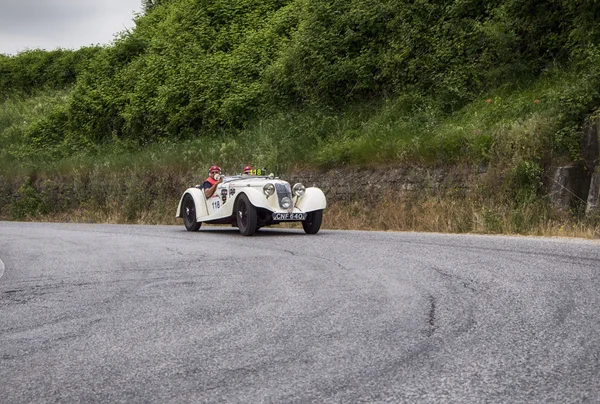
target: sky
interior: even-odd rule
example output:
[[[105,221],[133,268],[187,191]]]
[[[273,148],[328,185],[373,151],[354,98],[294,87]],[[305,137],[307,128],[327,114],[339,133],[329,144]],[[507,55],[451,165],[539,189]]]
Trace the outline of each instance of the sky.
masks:
[[[0,53],[14,55],[27,49],[36,49],[53,50],[58,48],[67,49],[77,49],[81,47],[98,44],[103,45],[111,43],[116,33],[134,27],[134,13],[140,13],[142,0],[0,0]]]

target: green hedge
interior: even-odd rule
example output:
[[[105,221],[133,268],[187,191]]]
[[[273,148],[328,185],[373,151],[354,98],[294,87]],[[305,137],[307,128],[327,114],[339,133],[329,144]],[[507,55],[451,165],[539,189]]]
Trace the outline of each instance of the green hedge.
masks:
[[[73,93],[53,113],[31,126],[28,135],[36,145],[70,144],[60,149],[63,155],[118,140],[143,145],[162,139],[187,139],[199,136],[213,136],[222,129],[241,129],[272,113],[291,108],[315,107],[338,111],[358,103],[417,93],[448,115],[493,88],[527,84],[551,68],[562,65],[585,67],[586,60],[597,53],[599,34],[595,22],[600,8],[594,1],[472,0],[439,1],[365,0],[172,0],[147,2],[145,15],[136,18],[136,29],[122,33],[112,46],[75,51],[27,52],[12,58],[0,58],[0,87],[2,91],[31,93],[35,88],[55,88],[75,83]],[[573,149],[573,125],[579,125],[597,96],[588,93],[569,105],[577,105],[556,142],[568,149]]]
[[[86,67],[93,57],[101,49],[97,47],[85,47],[75,51],[58,49],[53,51],[29,50],[10,57],[0,54],[0,102],[12,96],[31,96],[42,91],[63,89],[73,85],[76,81],[78,76]]]

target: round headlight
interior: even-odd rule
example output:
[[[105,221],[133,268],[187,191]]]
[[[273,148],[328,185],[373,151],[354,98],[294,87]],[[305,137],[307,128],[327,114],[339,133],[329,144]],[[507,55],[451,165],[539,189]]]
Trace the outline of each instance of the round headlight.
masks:
[[[296,196],[300,197],[304,195],[305,193],[306,187],[301,183],[296,183],[293,187],[293,192]]]
[[[274,194],[275,192],[275,187],[273,184],[269,183],[268,183],[264,185],[263,190],[264,194],[268,197]]]
[[[285,197],[281,199],[280,203],[282,208],[285,209],[289,209],[292,205],[292,201],[289,197]]]

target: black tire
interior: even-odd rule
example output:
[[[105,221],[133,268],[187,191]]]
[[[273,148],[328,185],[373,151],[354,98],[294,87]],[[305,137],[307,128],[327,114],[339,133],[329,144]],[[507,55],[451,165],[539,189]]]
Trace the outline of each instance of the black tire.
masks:
[[[322,222],[323,210],[313,211],[308,213],[306,219],[302,223],[303,228],[306,234],[317,234],[320,229]]]
[[[241,194],[238,198],[236,205],[236,219],[240,233],[245,236],[250,236],[254,234],[256,230],[257,226],[257,213],[256,209],[250,202],[248,198],[245,194]]]
[[[200,228],[202,223],[197,221],[196,213],[196,209],[193,197],[189,194],[185,194],[182,204],[182,211],[181,213],[183,217],[185,226],[188,231],[198,231]]]

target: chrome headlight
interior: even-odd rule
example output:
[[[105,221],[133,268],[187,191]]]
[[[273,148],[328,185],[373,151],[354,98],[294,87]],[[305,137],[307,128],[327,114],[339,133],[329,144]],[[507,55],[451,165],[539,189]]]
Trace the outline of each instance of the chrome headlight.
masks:
[[[275,187],[273,184],[269,183],[268,183],[264,185],[263,190],[264,194],[268,197],[269,197],[275,193]]]
[[[293,187],[293,194],[299,197],[303,196],[305,193],[306,187],[301,183],[296,183]]]
[[[292,200],[288,197],[283,197],[280,202],[280,206],[284,209],[289,209],[292,205]]]

